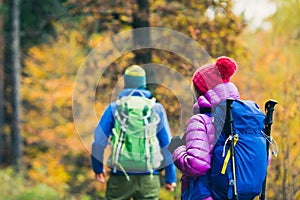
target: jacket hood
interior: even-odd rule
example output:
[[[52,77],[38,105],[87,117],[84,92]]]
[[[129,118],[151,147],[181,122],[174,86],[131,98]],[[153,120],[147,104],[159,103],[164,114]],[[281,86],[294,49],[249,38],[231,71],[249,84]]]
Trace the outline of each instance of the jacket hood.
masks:
[[[198,111],[199,114],[199,109],[204,108],[211,108],[215,106],[221,102],[229,98],[234,99],[240,99],[240,96],[237,87],[231,82],[227,82],[229,83],[223,83],[218,85],[212,89],[208,90],[205,94],[199,97],[197,101],[194,105],[193,108],[195,114],[195,111]]]

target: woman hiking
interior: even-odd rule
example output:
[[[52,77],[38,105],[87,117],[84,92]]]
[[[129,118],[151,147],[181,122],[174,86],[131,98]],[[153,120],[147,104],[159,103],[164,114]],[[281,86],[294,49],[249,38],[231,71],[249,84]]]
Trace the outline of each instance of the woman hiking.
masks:
[[[223,56],[216,59],[216,63],[207,64],[199,68],[194,74],[192,78],[192,89],[196,102],[193,107],[193,116],[189,119],[185,134],[182,139],[178,136],[176,136],[172,139],[168,149],[172,154],[173,159],[176,166],[182,173],[181,183],[182,181],[182,194],[181,196],[183,200],[212,200],[209,181],[210,177],[211,161],[215,138],[214,139],[215,128],[213,124],[213,120],[210,110],[221,102],[229,98],[234,99],[239,99],[240,97],[238,90],[234,84],[229,80],[237,70],[237,65],[235,61],[228,57]]]

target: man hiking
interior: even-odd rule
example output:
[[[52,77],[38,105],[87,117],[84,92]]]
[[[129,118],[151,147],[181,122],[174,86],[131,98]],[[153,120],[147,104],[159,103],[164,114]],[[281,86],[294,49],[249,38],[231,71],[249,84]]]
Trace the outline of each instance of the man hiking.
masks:
[[[111,155],[108,162],[110,169],[110,174],[105,195],[108,200],[122,200],[134,198],[139,200],[144,199],[159,199],[160,183],[159,173],[164,169],[165,171],[166,190],[173,191],[176,184],[176,169],[172,161],[171,155],[167,150],[171,137],[170,129],[165,110],[163,106],[155,101],[150,91],[146,89],[146,74],[143,68],[136,65],[134,65],[126,69],[124,76],[124,89],[118,94],[118,100],[109,104],[102,116],[94,132],[94,141],[92,145],[92,153],[91,157],[93,170],[97,180],[101,183],[105,183],[105,176],[103,164],[103,158],[104,150],[108,143],[111,142]]]

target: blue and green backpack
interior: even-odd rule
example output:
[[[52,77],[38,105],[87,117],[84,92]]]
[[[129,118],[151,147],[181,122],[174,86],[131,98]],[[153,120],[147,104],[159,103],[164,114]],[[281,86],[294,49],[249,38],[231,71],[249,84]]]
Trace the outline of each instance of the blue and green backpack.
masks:
[[[159,115],[155,112],[153,108],[156,102],[155,98],[149,99],[143,96],[137,96],[129,95],[117,100],[117,109],[115,112],[115,123],[111,140],[112,150],[109,165],[115,170],[123,171],[127,178],[127,172],[135,173],[144,172],[148,172],[152,173],[154,169],[159,168],[163,159],[160,150],[159,142],[156,136],[157,126],[160,120]]]

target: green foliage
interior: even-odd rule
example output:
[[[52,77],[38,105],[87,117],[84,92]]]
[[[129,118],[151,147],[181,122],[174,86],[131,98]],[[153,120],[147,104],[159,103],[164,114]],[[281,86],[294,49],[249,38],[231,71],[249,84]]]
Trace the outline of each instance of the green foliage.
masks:
[[[161,200],[169,200],[174,198],[174,194],[169,192],[170,191],[164,190],[166,189],[161,188],[160,193],[160,197],[159,195],[160,199]]]
[[[56,200],[60,198],[58,192],[53,188],[49,187],[49,186],[42,183],[34,184],[34,182],[32,181],[28,181],[22,174],[18,174],[14,173],[12,169],[6,169],[4,170],[0,170],[0,177],[1,187],[0,192],[1,190],[1,195],[0,199],[7,200],[38,200],[42,199],[49,200]]]
[[[24,1],[20,1],[20,16],[22,36],[21,35],[22,46],[23,50],[26,50],[32,46],[40,44],[48,41],[49,37],[52,37],[56,35],[54,25],[57,20],[61,20],[67,18],[67,14],[68,14],[62,5],[61,1],[57,0],[45,0],[41,1],[37,0],[28,0]]]

